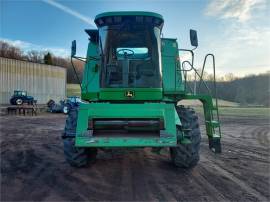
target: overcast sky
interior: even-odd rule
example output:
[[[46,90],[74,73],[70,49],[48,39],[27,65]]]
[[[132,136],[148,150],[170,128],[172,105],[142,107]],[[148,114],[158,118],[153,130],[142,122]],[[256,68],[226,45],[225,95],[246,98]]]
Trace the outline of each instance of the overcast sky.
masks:
[[[88,38],[83,29],[95,27],[93,20],[97,14],[108,11],[131,10],[153,11],[159,13],[164,16],[165,22],[163,33],[164,37],[178,38],[179,48],[191,48],[189,41],[189,28],[198,30],[199,48],[195,51],[196,57],[196,67],[201,68],[204,55],[210,52],[216,54],[216,60],[217,72],[220,74],[232,73],[238,76],[242,76],[253,73],[262,73],[270,70],[270,0],[180,0],[176,1],[170,0],[165,1],[159,0],[155,1],[151,0],[129,0],[120,0],[110,1],[106,0],[94,1],[79,1],[71,0],[67,1],[45,0],[20,1],[8,0],[0,0],[1,7],[0,14],[1,27],[0,34],[0,38],[20,47],[24,50],[36,49],[37,50],[49,50],[57,55],[68,56],[70,51],[70,44],[73,39],[77,40],[78,55],[85,56]]]

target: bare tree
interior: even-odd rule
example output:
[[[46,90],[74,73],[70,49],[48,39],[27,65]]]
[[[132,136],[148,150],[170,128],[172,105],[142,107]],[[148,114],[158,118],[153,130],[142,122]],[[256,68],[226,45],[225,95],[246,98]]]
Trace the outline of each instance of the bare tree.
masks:
[[[225,81],[232,81],[236,79],[236,78],[233,73],[227,73],[227,75],[226,73],[224,77]]]
[[[0,41],[0,56],[9,58],[18,59],[22,59],[23,57],[23,53],[20,49],[16,47],[11,45],[4,41]]]
[[[44,53],[40,52],[41,51],[32,50],[27,52],[27,57],[26,55],[27,60],[32,62],[43,63]]]

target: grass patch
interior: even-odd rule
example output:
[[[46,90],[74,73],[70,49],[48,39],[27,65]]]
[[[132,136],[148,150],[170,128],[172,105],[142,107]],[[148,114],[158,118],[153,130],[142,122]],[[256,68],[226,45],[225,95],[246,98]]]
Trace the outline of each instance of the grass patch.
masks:
[[[79,97],[81,96],[81,92],[80,85],[78,84],[67,84],[67,96],[79,96]]]
[[[246,116],[255,117],[269,117],[270,119],[270,108],[264,107],[219,107],[219,114],[225,116],[243,116],[248,117]],[[199,113],[203,113],[203,108],[201,107],[195,106],[196,107],[192,107]]]
[[[202,106],[202,103],[198,100],[183,100],[179,102],[178,101],[178,105],[182,105],[195,106]],[[239,107],[239,103],[227,101],[226,100],[218,99],[218,105],[224,107]],[[213,103],[215,103],[215,99],[213,99]]]
[[[222,115],[226,115],[243,116],[254,116],[258,117],[259,116],[266,117],[270,117],[270,108],[262,107],[228,107],[221,107],[220,110],[220,114]]]

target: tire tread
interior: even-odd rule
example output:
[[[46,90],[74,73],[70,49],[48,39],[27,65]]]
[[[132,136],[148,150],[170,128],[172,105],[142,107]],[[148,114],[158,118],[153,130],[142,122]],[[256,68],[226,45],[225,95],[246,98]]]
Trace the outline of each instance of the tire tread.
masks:
[[[200,157],[199,156],[199,152],[201,139],[201,135],[199,127],[199,121],[194,109],[190,108],[185,108],[182,106],[178,107],[176,107],[177,112],[180,119],[182,123],[182,129],[185,129],[185,137],[188,138],[191,142],[191,144],[183,145],[185,144],[178,144],[178,146],[173,148],[170,148],[171,159],[175,166],[185,168],[191,168],[195,166],[196,166],[199,161]],[[177,128],[177,130],[182,130],[178,128]]]

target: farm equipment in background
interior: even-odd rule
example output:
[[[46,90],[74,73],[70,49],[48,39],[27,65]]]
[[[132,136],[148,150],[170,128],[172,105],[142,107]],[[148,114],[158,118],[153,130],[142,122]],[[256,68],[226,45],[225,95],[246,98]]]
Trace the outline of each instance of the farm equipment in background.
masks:
[[[65,101],[63,111],[63,113],[68,114],[68,113],[71,108],[78,107],[81,102],[82,102],[80,98],[77,96],[69,96]]]
[[[55,113],[63,113],[64,103],[64,101],[62,100],[59,101],[59,103],[57,103],[53,100],[52,99],[47,102],[48,112]]]
[[[10,104],[13,105],[21,105],[25,103],[28,103],[26,104],[31,105],[36,104],[37,100],[36,99],[35,101],[33,96],[29,96],[27,95],[27,91],[18,90],[14,90],[14,93],[10,99]]]
[[[53,100],[49,100],[47,103],[48,111],[52,113],[61,113],[68,114],[70,108],[74,107],[78,107],[81,100],[79,97],[75,96],[71,96],[64,100],[60,100],[59,103],[57,103]]]
[[[169,148],[172,161],[177,167],[191,168],[199,162],[199,151],[201,139],[198,117],[193,109],[176,105],[180,100],[200,100],[203,105],[206,129],[209,142],[209,148],[216,153],[221,153],[220,140],[221,136],[216,89],[214,93],[215,102],[212,101],[212,94],[200,94],[200,88],[204,87],[209,89],[202,78],[206,61],[210,56],[213,62],[214,78],[215,80],[215,59],[213,54],[208,54],[205,58],[202,73],[193,66],[194,56],[193,50],[179,49],[176,38],[162,38],[161,32],[164,22],[163,17],[156,13],[131,11],[133,12],[107,12],[96,16],[95,21],[98,29],[85,30],[89,37],[89,41],[83,80],[81,86],[81,97],[85,102],[76,107],[71,107],[67,118],[63,137],[65,158],[73,166],[80,167],[86,165],[96,157],[98,148],[125,147],[143,147]],[[192,71],[199,80],[199,86],[190,91],[187,79],[187,73]],[[180,61],[179,56],[180,51],[188,51],[192,57],[191,61]],[[197,33],[195,30],[190,30],[191,46],[198,47]],[[76,41],[72,41],[71,57],[82,60],[82,58],[76,56]]]

